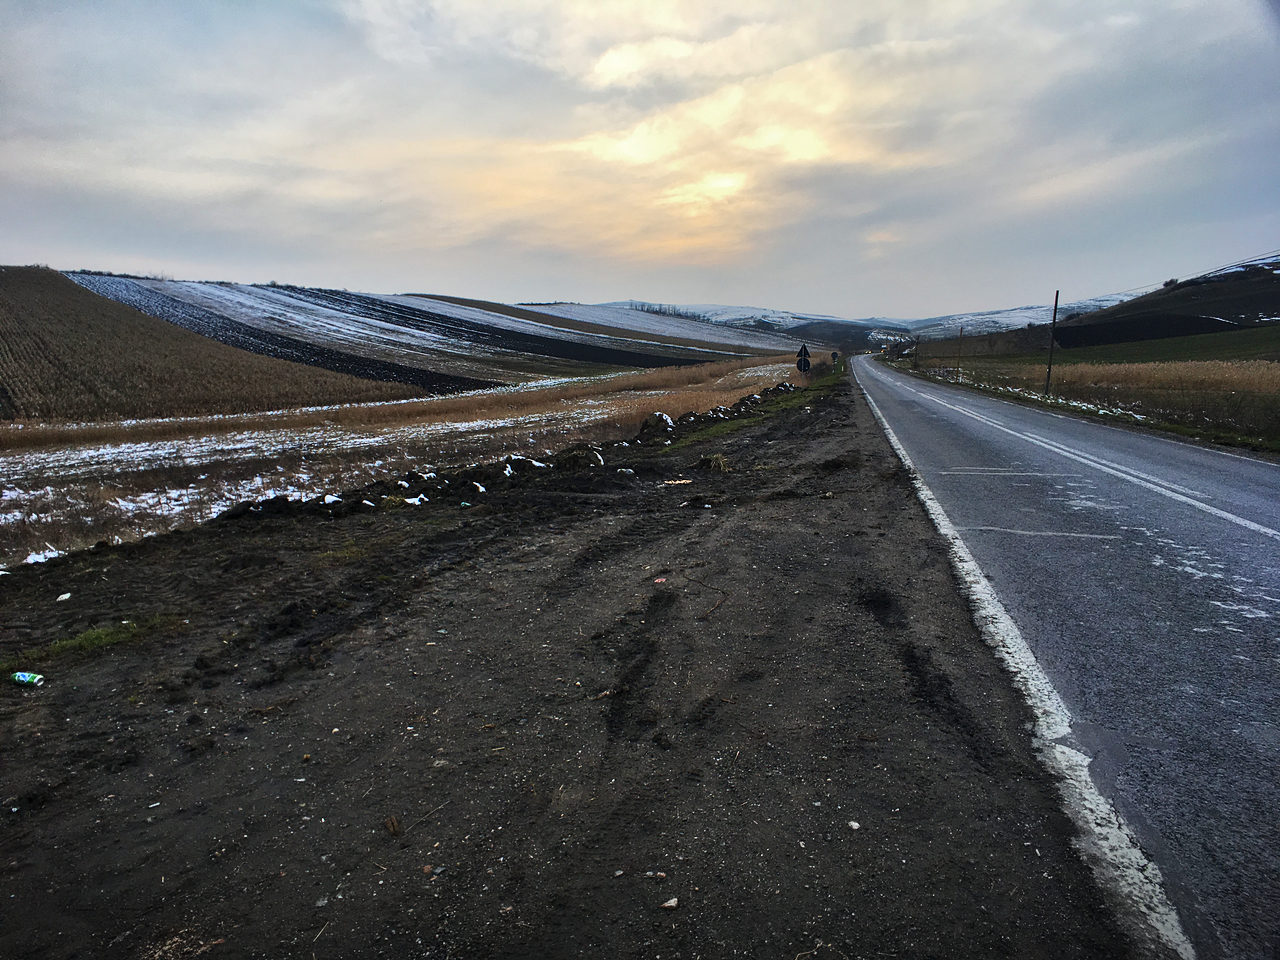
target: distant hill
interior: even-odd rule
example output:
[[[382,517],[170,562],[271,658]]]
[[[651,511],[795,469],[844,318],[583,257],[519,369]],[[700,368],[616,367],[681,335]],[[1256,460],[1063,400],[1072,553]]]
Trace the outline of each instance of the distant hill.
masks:
[[[1280,260],[1265,258],[1236,265],[1183,281],[1171,280],[1158,289],[1116,305],[1068,316],[1059,323],[1056,341],[1067,347],[1109,344],[1236,330],[1280,321]]]
[[[93,420],[248,412],[301,406],[400,399],[423,395],[421,387],[377,382],[239,351],[95,294],[48,268],[0,266],[0,419]]]
[[[771,308],[714,304],[661,304],[644,301],[631,300],[600,305],[629,309],[705,322],[746,331],[772,332],[785,335],[797,341],[818,342],[855,349],[867,346],[874,338],[872,334],[879,329],[906,330],[904,322],[879,318],[848,319],[831,315],[803,313]]]
[[[1170,280],[1161,287],[1137,295],[1117,294],[1063,303],[1059,306],[1056,342],[1063,347],[1082,347],[1240,330],[1280,321],[1280,261],[1272,254],[1182,281]],[[1047,331],[1032,329],[1049,325],[1052,313],[1050,304],[898,322],[924,341],[956,338],[962,332],[967,341],[980,336],[984,344],[972,343],[970,348],[992,353],[1047,349]]]
[[[998,310],[956,314],[902,322],[912,333],[925,339],[940,339],[957,337],[963,329],[964,336],[997,333],[1050,323],[1052,316],[1052,303],[1040,305],[1031,305]],[[1059,320],[1069,314],[1097,310],[1120,303],[1126,299],[1125,295],[1116,294],[1059,304]]]

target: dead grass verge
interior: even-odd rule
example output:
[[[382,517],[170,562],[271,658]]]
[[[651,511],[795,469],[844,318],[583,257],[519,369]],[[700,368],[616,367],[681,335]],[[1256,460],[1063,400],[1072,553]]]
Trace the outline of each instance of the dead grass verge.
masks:
[[[1068,363],[1053,368],[1051,391],[1053,396],[1105,408],[1135,413],[1147,419],[1191,428],[1216,430],[1265,441],[1280,441],[1280,362],[1264,360],[1186,361],[1139,363]],[[963,378],[976,384],[1015,389],[1038,394],[1044,390],[1045,368],[1020,362],[975,359],[962,364]],[[955,369],[938,364],[921,364],[921,371],[944,378],[955,378]]]
[[[570,381],[543,388],[515,390],[503,389],[393,403],[381,402],[309,409],[210,417],[63,425],[21,422],[0,429],[0,452],[93,444],[145,443],[191,436],[203,437],[252,430],[298,430],[323,424],[358,430],[392,429],[409,424],[460,422],[531,414],[586,399],[640,393],[688,394],[692,410],[698,405],[693,396],[710,389],[731,391],[737,388],[723,381],[738,372],[785,362],[785,358],[750,358]]]

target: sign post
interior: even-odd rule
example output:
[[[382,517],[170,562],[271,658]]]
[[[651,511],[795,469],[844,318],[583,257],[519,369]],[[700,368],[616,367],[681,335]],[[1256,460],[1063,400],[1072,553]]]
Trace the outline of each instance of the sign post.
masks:
[[[797,354],[797,363],[796,361],[797,370],[802,373],[807,373],[811,367],[810,354],[806,345],[802,345]]]
[[[1060,291],[1056,290],[1053,311],[1051,319],[1051,331],[1049,345],[1048,358],[1045,387],[1044,393],[1046,397],[1051,396],[1050,389],[1055,334],[1056,330],[1056,315],[1058,311],[1058,304]]]

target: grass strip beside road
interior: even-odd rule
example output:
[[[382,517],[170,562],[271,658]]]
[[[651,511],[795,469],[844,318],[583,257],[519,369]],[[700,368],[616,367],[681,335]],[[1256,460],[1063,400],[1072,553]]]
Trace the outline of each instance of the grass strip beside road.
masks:
[[[928,378],[1051,409],[1069,408],[1072,413],[1111,423],[1126,423],[1158,429],[1192,439],[1272,453],[1280,451],[1280,362],[1260,359],[1139,362],[1085,362],[1078,359],[1055,360],[1049,395],[1044,394],[1046,368],[1042,357],[1001,357],[961,358],[958,369],[954,355],[949,359],[924,357],[917,368],[905,360],[894,364],[898,369]],[[1115,348],[1090,348],[1089,353]]]

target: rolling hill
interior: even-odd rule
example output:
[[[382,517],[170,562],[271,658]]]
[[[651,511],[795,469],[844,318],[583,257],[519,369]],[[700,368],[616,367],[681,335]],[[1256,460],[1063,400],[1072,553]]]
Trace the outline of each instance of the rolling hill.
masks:
[[[874,318],[850,319],[831,315],[802,313],[772,308],[701,303],[673,305],[631,300],[602,305],[641,311],[662,316],[679,317],[746,331],[782,333],[797,341],[835,345],[847,349],[861,349],[873,343],[878,332],[886,329],[903,332],[907,329],[903,321]]]
[[[1170,280],[1160,288],[1122,303],[1068,317],[1059,323],[1057,343],[1069,347],[1121,343],[1238,330],[1280,321],[1280,259],[1268,257],[1235,265],[1184,281]]]
[[[745,356],[761,356],[794,350],[794,340],[775,334],[745,332],[706,322],[664,317],[614,307],[561,304],[532,307],[422,294],[382,295],[321,288],[165,280],[72,272],[68,276],[83,287],[220,342],[262,354],[280,356],[333,368],[333,354],[375,378],[407,379],[402,370],[415,370],[428,379],[518,383],[554,376],[576,376],[627,369],[702,363]],[[385,376],[387,364],[396,375]]]
[[[88,291],[47,267],[0,267],[0,419],[91,420],[138,417],[219,414],[338,403],[406,399],[446,386],[376,381],[235,349]],[[447,385],[455,389],[482,384],[459,380]]]
[[[1052,315],[1052,303],[1040,305],[1030,305],[998,310],[956,314],[927,318],[922,320],[900,321],[912,334],[927,340],[951,338],[959,335],[962,329],[965,336],[981,334],[999,333],[1039,325],[1049,325]],[[1123,302],[1126,295],[1114,294],[1059,304],[1059,318],[1071,314],[1097,310]]]

